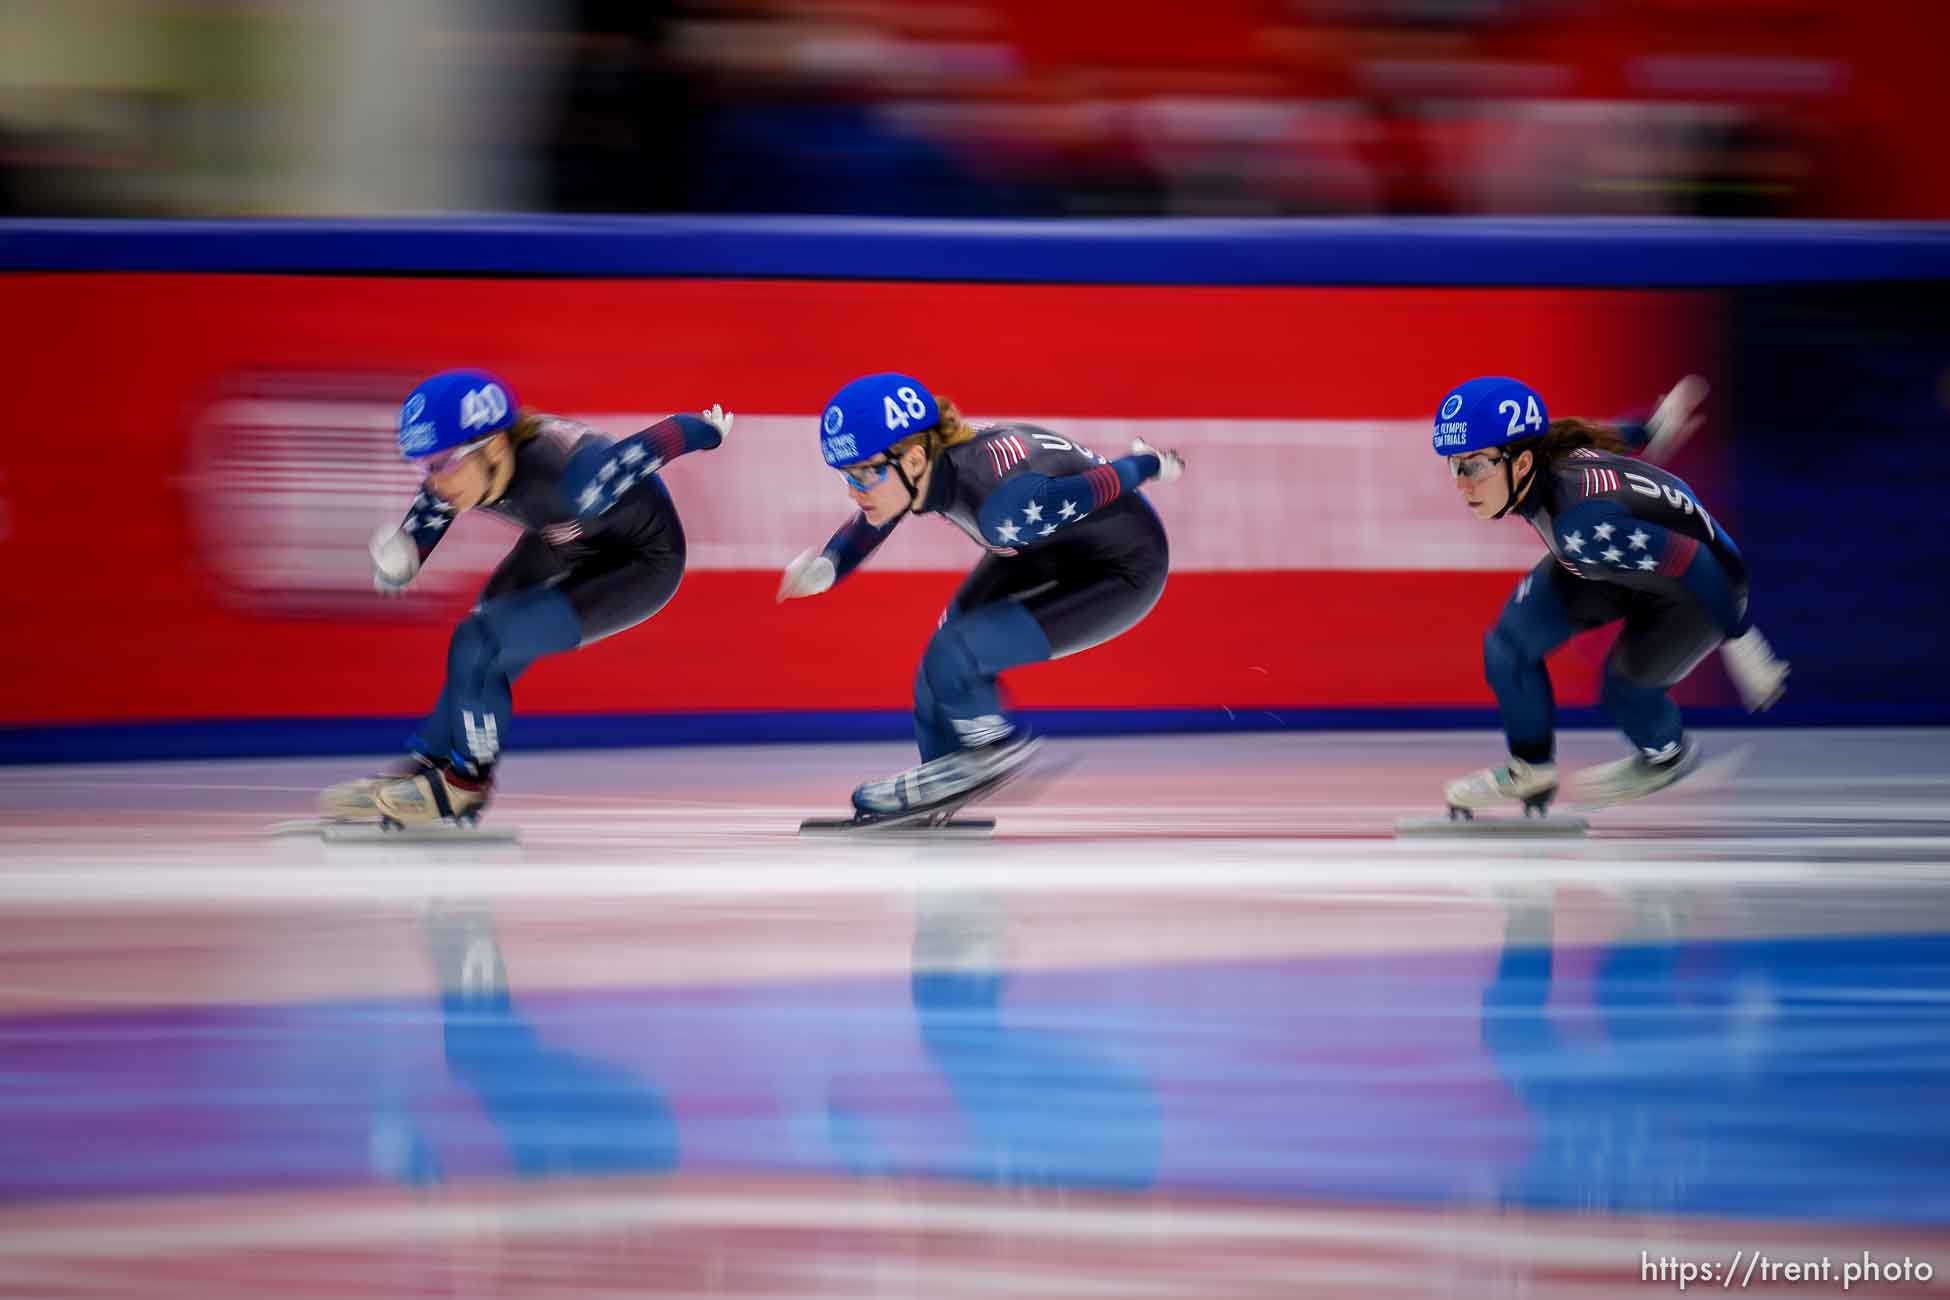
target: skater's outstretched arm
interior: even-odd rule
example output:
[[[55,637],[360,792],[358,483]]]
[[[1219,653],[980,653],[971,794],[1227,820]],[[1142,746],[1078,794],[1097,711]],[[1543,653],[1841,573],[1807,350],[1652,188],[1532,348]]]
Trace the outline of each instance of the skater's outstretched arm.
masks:
[[[453,507],[436,495],[427,484],[422,484],[398,530],[413,542],[418,563],[424,563],[444,536],[455,518]]]
[[[380,527],[371,537],[368,544],[374,588],[382,595],[398,596],[404,593],[455,518],[452,507],[433,493],[424,482],[397,528]]]
[[[1077,474],[1052,477],[1031,472],[1018,472],[999,485],[983,503],[976,519],[984,536],[999,546],[1020,546],[1043,540],[1139,487],[1147,478],[1169,483],[1183,471],[1184,462],[1176,453],[1153,448],[1140,441],[1133,444],[1133,453]]]
[[[715,405],[700,415],[675,414],[631,436],[612,442],[595,435],[583,438],[570,456],[562,474],[560,490],[565,501],[585,520],[607,513],[630,492],[672,460],[691,451],[716,449],[732,426],[734,416]]]
[[[836,531],[822,549],[803,551],[791,561],[784,572],[776,597],[777,602],[823,593],[862,564],[891,533],[905,515],[896,515],[878,527],[869,523],[863,511],[857,513]]]
[[[835,532],[820,552],[834,565],[834,582],[843,579],[862,564],[891,534],[905,515],[896,515],[883,525],[876,526],[870,523],[863,512],[856,512],[855,516]]]

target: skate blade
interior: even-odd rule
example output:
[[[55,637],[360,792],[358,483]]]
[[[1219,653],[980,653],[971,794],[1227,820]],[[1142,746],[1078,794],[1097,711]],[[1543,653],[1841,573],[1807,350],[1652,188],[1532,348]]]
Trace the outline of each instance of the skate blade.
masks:
[[[994,834],[995,820],[985,818],[950,819],[944,822],[929,824],[922,813],[887,817],[823,818],[806,819],[800,823],[799,834],[806,835],[870,834],[881,837],[946,838],[986,838]]]
[[[269,830],[270,835],[316,835],[327,843],[462,843],[466,844],[519,843],[519,831],[514,828],[489,828],[441,823],[389,828],[375,821],[357,821],[327,818],[308,818],[275,823]]]
[[[322,832],[323,841],[330,843],[382,843],[386,844],[419,843],[478,844],[490,843],[519,844],[519,830],[506,827],[488,828],[436,823],[390,828],[374,822],[345,822],[326,826]]]
[[[1542,817],[1488,816],[1480,814],[1470,819],[1432,818],[1407,818],[1397,821],[1395,829],[1398,836],[1477,836],[1581,837],[1589,834],[1588,820],[1580,816],[1547,815]]]

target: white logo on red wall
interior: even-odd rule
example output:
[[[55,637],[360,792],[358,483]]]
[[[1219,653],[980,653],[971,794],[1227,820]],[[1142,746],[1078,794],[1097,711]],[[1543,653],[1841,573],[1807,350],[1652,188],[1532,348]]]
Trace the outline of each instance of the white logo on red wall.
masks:
[[[421,483],[421,473],[400,459],[397,437],[401,393],[413,388],[415,375],[349,375],[256,372],[231,376],[214,389],[194,416],[185,486],[189,521],[203,569],[228,604],[268,617],[364,615],[376,618],[451,620],[460,594],[471,595],[513,540],[507,526],[484,516],[465,516],[442,541],[405,600],[385,601],[373,597],[366,541],[376,524],[402,520]]]

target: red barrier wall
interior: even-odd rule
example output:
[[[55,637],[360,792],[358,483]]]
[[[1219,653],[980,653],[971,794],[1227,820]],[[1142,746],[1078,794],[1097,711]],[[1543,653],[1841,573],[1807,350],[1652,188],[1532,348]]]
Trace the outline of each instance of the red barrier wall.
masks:
[[[9,276],[0,326],[12,417],[0,448],[1,542],[9,610],[0,647],[0,724],[417,713],[438,689],[448,623],[467,603],[461,592],[431,598],[441,619],[398,617],[377,599],[330,616],[293,616],[225,597],[192,514],[198,415],[240,373],[400,378],[463,362],[501,370],[531,406],[567,413],[693,409],[718,401],[740,412],[805,415],[802,440],[778,443],[779,464],[761,476],[720,455],[685,458],[666,474],[681,510],[766,517],[778,473],[830,481],[817,459],[813,417],[840,382],[868,369],[908,369],[976,414],[1032,413],[1050,419],[1426,422],[1445,388],[1471,373],[1518,372],[1551,398],[1554,414],[1610,415],[1645,403],[1684,370],[1712,366],[1720,335],[1710,295],[1664,291],[1106,287],[775,281],[596,281],[67,274]],[[1477,647],[1520,567],[1394,568],[1357,568],[1176,571],[1158,611],[1132,635],[1086,655],[1012,675],[1017,702],[1037,707],[1486,707]],[[695,565],[671,606],[653,622],[590,650],[536,667],[517,689],[522,711],[905,708],[912,667],[957,574],[868,569],[826,597],[776,606],[771,594],[790,547],[762,566]],[[1176,541],[1218,554],[1236,511],[1167,514]],[[1565,702],[1589,700],[1589,668],[1559,672]],[[1262,533],[1280,493],[1245,483]],[[1301,475],[1346,473],[1349,452],[1326,450]],[[1226,475],[1226,457],[1194,458],[1188,475]],[[1478,525],[1455,506],[1456,532],[1521,524]],[[830,525],[847,509],[834,479]],[[1162,510],[1178,485],[1152,489]],[[1427,476],[1443,473],[1421,442]],[[1304,535],[1307,517],[1277,523]],[[903,531],[946,527],[920,518]]]

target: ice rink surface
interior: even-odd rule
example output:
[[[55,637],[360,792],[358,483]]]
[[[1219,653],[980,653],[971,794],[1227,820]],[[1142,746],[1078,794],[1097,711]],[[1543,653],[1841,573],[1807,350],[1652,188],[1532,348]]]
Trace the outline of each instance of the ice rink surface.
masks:
[[[1589,838],[1395,837],[1397,818],[1438,815],[1440,783],[1498,754],[1487,734],[1269,734],[1053,742],[1061,776],[1004,794],[990,840],[800,838],[801,817],[841,814],[850,787],[913,761],[904,745],[670,749],[511,756],[491,822],[521,829],[519,845],[334,844],[265,832],[368,763],[313,760],[0,769],[0,1295],[208,1300],[281,1296],[1031,1297],[1624,1296],[1719,1288],[1753,1295],[1920,1294],[1950,1288],[1950,736],[1929,730],[1705,732],[1719,777],[1593,816]],[[1561,759],[1572,766],[1618,756],[1615,738],[1571,734]]]

